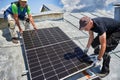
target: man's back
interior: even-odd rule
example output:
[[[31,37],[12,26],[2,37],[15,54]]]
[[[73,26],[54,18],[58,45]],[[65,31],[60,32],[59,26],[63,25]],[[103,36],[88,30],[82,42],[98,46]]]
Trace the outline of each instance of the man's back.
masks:
[[[105,32],[108,33],[110,33],[115,32],[119,27],[120,29],[120,23],[115,20],[111,18],[103,17],[97,17],[99,18],[94,18],[92,19],[94,24],[94,28],[90,29],[93,31],[99,34],[100,35]]]

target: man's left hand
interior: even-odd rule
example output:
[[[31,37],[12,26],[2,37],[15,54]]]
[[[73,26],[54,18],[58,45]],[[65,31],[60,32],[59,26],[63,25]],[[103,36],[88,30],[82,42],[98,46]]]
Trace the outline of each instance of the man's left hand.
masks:
[[[86,55],[88,51],[90,49],[86,47],[83,51]]]
[[[93,62],[94,67],[100,66],[102,61],[102,59],[100,60],[99,61],[98,56],[96,56],[96,58]]]

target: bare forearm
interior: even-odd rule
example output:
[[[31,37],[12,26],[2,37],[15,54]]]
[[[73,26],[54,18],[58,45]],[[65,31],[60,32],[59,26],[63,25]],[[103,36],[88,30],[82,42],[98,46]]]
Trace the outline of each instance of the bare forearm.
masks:
[[[89,37],[89,39],[86,47],[88,47],[89,48],[93,40],[93,37]]]
[[[18,19],[15,19],[17,25],[20,31],[20,28],[21,30],[20,24]]]
[[[101,48],[101,50],[100,48],[98,59],[101,59],[103,56],[105,52],[106,48],[106,32],[105,32],[99,37]]]
[[[15,20],[17,27],[18,25],[19,30],[21,30],[20,23],[19,22],[18,15],[16,14],[12,15],[14,16],[14,20]]]
[[[94,35],[92,31],[89,31],[89,37],[88,42],[86,47],[89,48],[94,38]]]
[[[103,46],[102,44],[100,51],[99,52],[98,59],[101,59],[103,56],[105,52],[106,48],[106,44],[104,44]]]
[[[35,24],[32,18],[31,17],[30,21],[33,26],[34,28],[35,26]]]
[[[29,15],[29,17],[30,21],[34,28],[36,28],[36,26],[33,19],[31,15]]]

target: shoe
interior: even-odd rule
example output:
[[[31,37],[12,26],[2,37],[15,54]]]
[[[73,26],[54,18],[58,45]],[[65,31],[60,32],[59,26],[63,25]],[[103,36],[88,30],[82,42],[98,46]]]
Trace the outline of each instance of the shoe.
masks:
[[[13,39],[12,37],[12,42],[16,44],[18,43],[18,40],[15,36]]]
[[[102,72],[102,71],[96,75],[102,78],[106,77],[109,73],[109,71],[105,72]]]

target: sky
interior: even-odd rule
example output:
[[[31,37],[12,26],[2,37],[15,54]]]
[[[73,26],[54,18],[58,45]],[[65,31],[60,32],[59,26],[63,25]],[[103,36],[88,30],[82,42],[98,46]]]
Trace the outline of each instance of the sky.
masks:
[[[31,9],[31,13],[40,13],[40,8],[41,8],[43,4],[52,4],[61,8],[62,8],[63,5],[62,4],[60,0],[28,0],[28,5],[29,5]],[[7,8],[10,4],[11,2],[18,1],[16,0],[0,0],[0,11],[2,11]]]
[[[28,5],[29,5],[31,9],[31,13],[40,13],[40,8],[41,8],[43,4],[52,4],[58,7],[61,7],[64,11],[73,12],[79,12],[83,11],[82,12],[86,11],[91,12],[99,10],[103,11],[107,11],[110,12],[114,10],[114,8],[113,4],[117,2],[120,2],[120,0],[28,0]],[[0,12],[4,10],[11,2],[15,1],[17,0],[0,0]]]
[[[120,2],[120,0],[61,0],[61,1],[64,6],[63,5],[64,10],[74,12],[78,12],[82,11],[82,12],[86,11],[91,12],[101,10],[102,11],[106,11],[110,12],[114,10],[114,8],[113,4],[117,2]]]

